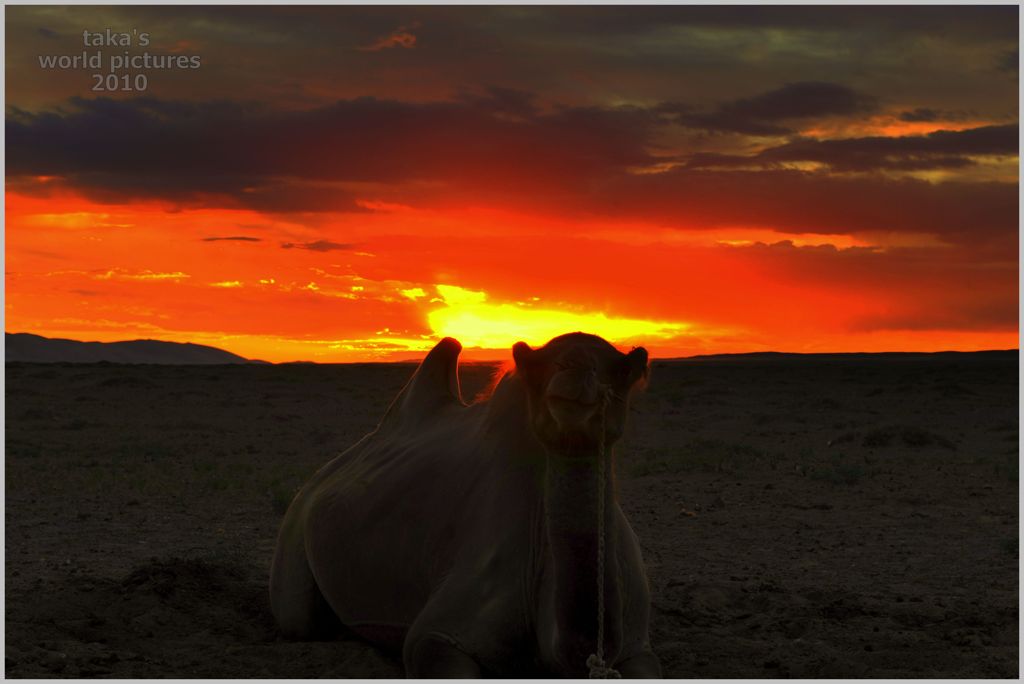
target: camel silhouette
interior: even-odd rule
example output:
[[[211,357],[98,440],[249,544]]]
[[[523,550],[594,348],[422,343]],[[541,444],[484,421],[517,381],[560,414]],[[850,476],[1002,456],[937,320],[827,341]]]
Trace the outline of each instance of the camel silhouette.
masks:
[[[612,446],[623,433],[631,390],[647,381],[649,357],[643,347],[624,354],[598,336],[570,332],[535,350],[520,342],[513,347],[515,369],[501,377],[488,398],[466,406],[462,400],[456,368],[461,345],[449,337],[437,343],[396,398],[376,430],[320,469],[295,497],[282,522],[271,572],[271,605],[283,636],[304,639],[327,635],[338,622],[375,644],[401,652],[408,677],[465,677],[535,672],[575,677],[591,674],[660,677],[660,666],[648,643],[649,591],[638,540],[618,504],[614,484]]]

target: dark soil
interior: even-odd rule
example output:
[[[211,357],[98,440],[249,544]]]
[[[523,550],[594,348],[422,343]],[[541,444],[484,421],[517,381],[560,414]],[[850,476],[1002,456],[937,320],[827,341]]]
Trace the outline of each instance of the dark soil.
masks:
[[[634,403],[631,427],[618,451],[621,503],[642,541],[653,592],[652,642],[668,677],[849,677],[1015,678],[1018,674],[1018,391],[1016,354],[954,356],[704,360],[655,364],[649,390]],[[10,677],[401,677],[402,663],[355,638],[305,643],[280,641],[268,608],[267,578],[277,527],[293,493],[314,470],[373,427],[411,371],[408,365],[154,366],[8,364],[6,378],[6,674]],[[486,384],[491,366],[463,366],[467,395]]]

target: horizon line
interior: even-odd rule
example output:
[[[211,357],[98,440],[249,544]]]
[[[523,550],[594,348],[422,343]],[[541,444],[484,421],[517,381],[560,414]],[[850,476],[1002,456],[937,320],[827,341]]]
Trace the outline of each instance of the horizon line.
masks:
[[[739,357],[760,355],[791,356],[836,356],[869,355],[873,356],[894,355],[976,354],[1020,352],[1020,346],[1012,348],[997,348],[974,350],[947,349],[932,351],[801,351],[766,350],[731,352],[703,353],[686,356],[651,356],[650,361],[671,362],[706,358]],[[138,342],[157,342],[165,344],[197,346],[220,350],[250,362],[273,365],[296,364],[339,365],[419,363],[429,350],[422,352],[422,357],[389,360],[349,361],[317,361],[306,359],[297,359],[282,361],[267,361],[255,358],[248,358],[224,348],[196,342],[181,342],[151,338],[141,338],[118,340],[107,342],[95,340],[84,340],[62,337],[50,337],[30,332],[13,332],[5,331],[5,351],[7,335],[30,335],[49,340],[60,340],[88,344],[99,344],[103,345]],[[468,364],[500,364],[509,362],[509,358],[479,359],[464,359],[460,358],[458,362]],[[479,347],[470,347],[469,349],[486,349]]]

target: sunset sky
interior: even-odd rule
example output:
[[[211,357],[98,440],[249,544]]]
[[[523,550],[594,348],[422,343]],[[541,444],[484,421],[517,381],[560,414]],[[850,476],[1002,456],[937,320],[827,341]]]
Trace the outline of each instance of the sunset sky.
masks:
[[[801,352],[1007,349],[1018,347],[1018,7],[223,7],[8,7],[6,11],[6,331],[103,341],[145,338],[211,344],[254,359],[335,362],[416,358],[446,334],[461,340],[469,358],[506,358],[517,339],[538,346],[559,333],[581,330],[601,335],[623,348],[642,343],[656,357],[766,350]],[[199,69],[127,69],[116,75],[147,75],[146,92],[93,92],[93,69],[41,69],[39,55],[77,55],[98,50],[110,55],[200,56]],[[148,32],[149,46],[86,48],[82,31]]]

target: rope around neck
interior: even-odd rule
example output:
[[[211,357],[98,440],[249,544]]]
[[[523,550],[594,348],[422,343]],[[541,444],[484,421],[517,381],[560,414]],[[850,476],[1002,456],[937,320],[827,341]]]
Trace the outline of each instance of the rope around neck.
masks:
[[[606,540],[605,517],[605,498],[607,486],[605,431],[606,411],[610,392],[606,390],[602,395],[600,420],[599,455],[597,474],[598,510],[597,531],[598,535],[597,568],[597,627],[598,625],[596,651],[587,658],[586,665],[589,669],[589,678],[605,679],[621,677],[620,673],[605,662],[604,657],[605,605],[605,546]]]

